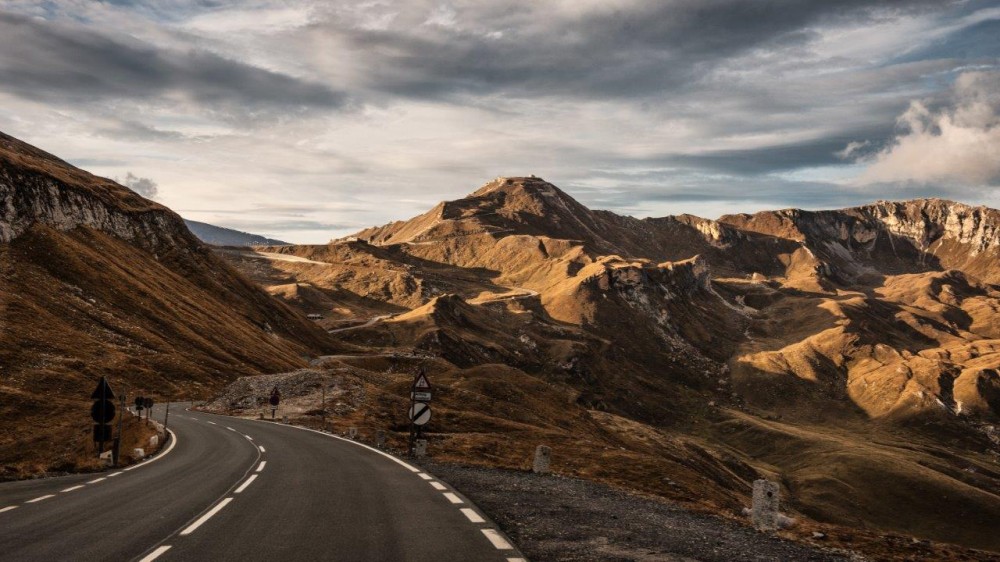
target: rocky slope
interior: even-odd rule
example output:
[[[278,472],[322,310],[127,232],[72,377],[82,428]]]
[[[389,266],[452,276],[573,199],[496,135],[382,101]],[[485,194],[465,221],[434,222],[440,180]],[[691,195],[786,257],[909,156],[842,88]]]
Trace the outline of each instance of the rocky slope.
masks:
[[[332,348],[326,334],[294,310],[269,296],[202,245],[174,213],[108,180],[91,175],[11,137],[0,135],[0,416],[9,421],[0,430],[0,478],[87,465],[90,425],[87,406],[90,389],[100,376],[108,376],[117,389],[142,390],[158,396],[199,396],[239,375],[279,371],[303,364],[306,357]]]
[[[405,400],[406,380],[421,362],[444,392],[432,429],[442,457],[467,463],[521,468],[535,442],[553,444],[564,473],[608,481],[725,513],[739,513],[755,477],[779,479],[794,514],[815,524],[889,530],[1000,551],[993,521],[1000,516],[998,333],[993,326],[1000,310],[996,262],[996,211],[937,200],[920,200],[822,212],[784,210],[710,220],[686,215],[642,220],[588,209],[540,177],[498,178],[462,199],[442,203],[420,217],[366,230],[324,246],[289,246],[272,250],[314,261],[308,264],[273,261],[252,270],[257,281],[298,305],[289,283],[305,284],[328,301],[334,336],[357,351],[331,358],[319,369],[351,376],[381,398],[357,401],[342,422],[403,429],[392,400]],[[526,406],[533,413],[513,423],[510,416]],[[306,391],[304,403],[319,399]],[[252,260],[233,260],[245,268]]]

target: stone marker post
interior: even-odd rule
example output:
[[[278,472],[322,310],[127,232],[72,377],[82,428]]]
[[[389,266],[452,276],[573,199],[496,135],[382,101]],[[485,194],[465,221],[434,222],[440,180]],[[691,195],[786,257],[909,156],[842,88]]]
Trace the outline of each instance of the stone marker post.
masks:
[[[760,530],[773,530],[778,528],[779,504],[779,487],[777,483],[762,479],[753,482],[753,491],[751,519],[754,527]]]
[[[543,445],[536,446],[533,468],[533,472],[539,474],[546,474],[550,473],[551,455],[551,451],[550,447]]]
[[[385,430],[376,430],[376,448],[381,449],[385,448],[386,434]]]
[[[289,420],[287,415],[284,415],[282,419],[282,420],[284,424],[288,424],[289,422]]]
[[[358,434],[358,428],[354,427],[350,427],[348,430],[348,437],[353,440],[357,438]]]
[[[427,456],[427,447],[428,441],[425,439],[416,439],[414,443],[414,452],[415,456],[419,458]]]

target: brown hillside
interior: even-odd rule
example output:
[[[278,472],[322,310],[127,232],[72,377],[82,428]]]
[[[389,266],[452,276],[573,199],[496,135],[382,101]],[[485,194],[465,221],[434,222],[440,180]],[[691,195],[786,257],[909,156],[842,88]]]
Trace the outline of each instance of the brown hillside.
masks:
[[[278,371],[305,364],[309,356],[331,348],[325,333],[292,309],[269,296],[202,245],[189,233],[178,215],[106,179],[98,178],[10,137],[0,136],[0,355],[0,416],[9,421],[0,426],[0,478],[45,471],[71,469],[82,461],[89,429],[88,397],[97,378],[108,375],[116,389],[138,390],[161,397],[202,396],[237,376]]]
[[[497,178],[463,199],[442,203],[422,216],[363,231],[325,246],[277,247],[272,251],[316,262],[305,264],[250,255],[226,256],[292,305],[308,302],[289,283],[307,283],[322,293],[333,308],[314,310],[334,319],[332,335],[359,351],[330,358],[322,369],[351,374],[389,401],[406,398],[405,380],[421,361],[446,397],[445,413],[431,428],[443,456],[464,462],[519,467],[536,442],[553,443],[565,471],[638,488],[732,515],[748,502],[749,482],[764,475],[781,481],[791,511],[811,525],[840,525],[880,532],[890,531],[1000,551],[995,525],[1000,515],[1000,440],[995,429],[1000,413],[996,319],[1000,306],[995,262],[997,211],[936,200],[888,203],[829,212],[777,211],[707,220],[687,215],[641,220],[588,209],[551,184],[534,177]],[[396,408],[366,401],[351,406],[369,423],[399,424]],[[508,406],[533,412],[512,426]],[[539,387],[543,402],[516,390]]]

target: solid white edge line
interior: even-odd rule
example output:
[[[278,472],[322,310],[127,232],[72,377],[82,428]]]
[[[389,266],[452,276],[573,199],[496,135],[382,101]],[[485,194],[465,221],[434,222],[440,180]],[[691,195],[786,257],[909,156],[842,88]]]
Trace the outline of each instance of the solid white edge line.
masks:
[[[346,442],[369,450],[385,457],[402,466],[412,472],[418,474],[421,470],[399,459],[394,456],[375,448],[356,441],[337,436],[329,433],[305,427],[293,425],[288,425],[288,427],[308,431]],[[498,550],[512,550],[515,548],[494,529],[480,529],[483,533]],[[460,499],[458,503],[462,503]]]
[[[61,493],[65,493],[77,490],[85,487],[85,485],[78,485],[62,490],[61,489]]]
[[[245,490],[258,476],[255,474],[249,477],[241,486],[236,489],[234,493],[238,494]]]
[[[231,497],[227,497],[220,502],[188,527],[179,533],[182,537],[192,533],[220,511],[234,499]]]
[[[261,472],[265,467],[267,463],[267,461],[261,461],[255,472]]]
[[[142,462],[127,468],[123,469],[123,471],[129,471],[155,462],[163,458],[173,450],[177,442],[177,436],[173,430],[167,429],[167,431],[171,437],[170,442],[166,449],[166,450],[161,451],[154,456]],[[113,474],[108,476],[115,476]]]
[[[481,529],[482,532],[493,545],[493,546],[499,550],[512,550],[513,546],[494,529]]]
[[[312,432],[352,444],[356,446],[362,447],[383,456],[402,466],[408,470],[415,473],[421,472],[419,469],[399,459],[394,456],[375,448],[356,441],[309,428],[293,425],[288,425],[288,427]]]
[[[20,506],[9,506],[8,507],[0,508],[0,513],[7,512],[5,511],[10,511]]]
[[[50,494],[42,496],[41,496],[25,502],[26,503],[35,503],[50,498],[55,497],[55,494]]]
[[[433,478],[425,473],[421,473],[423,472],[417,474],[421,479],[426,480],[432,480]]]
[[[163,554],[171,548],[173,548],[169,545],[164,545],[159,547],[152,552],[148,555],[140,560],[139,562],[151,562]]]
[[[472,509],[470,508],[463,508],[459,510],[473,523],[485,523],[485,519]]]
[[[266,452],[264,446],[259,446],[259,451],[263,453]]]
[[[106,477],[102,477],[86,482],[86,484],[93,484],[106,480]]]
[[[432,481],[428,483],[437,490],[439,491],[443,491],[447,489],[444,485],[439,482],[435,481]]]
[[[463,502],[455,493],[447,492],[442,495],[446,498],[453,504],[462,504]]]

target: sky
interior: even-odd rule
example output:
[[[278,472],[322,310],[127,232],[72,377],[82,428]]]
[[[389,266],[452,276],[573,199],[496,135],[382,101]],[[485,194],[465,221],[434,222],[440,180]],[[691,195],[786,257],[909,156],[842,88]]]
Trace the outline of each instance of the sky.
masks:
[[[625,0],[442,1],[0,0],[0,129],[96,174],[110,177],[172,208],[184,217],[299,243],[322,243],[361,229],[421,214],[438,202],[462,197],[497,176],[538,175],[587,205],[640,217],[690,213],[712,218],[728,213],[780,208],[839,208],[878,200],[941,197],[1000,208],[1000,1],[957,1]]]

